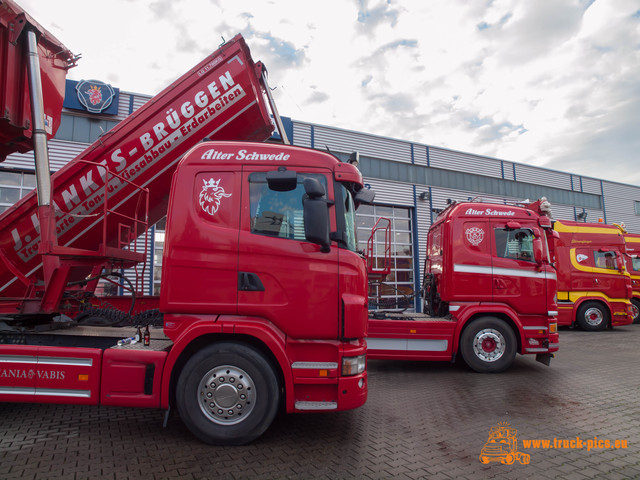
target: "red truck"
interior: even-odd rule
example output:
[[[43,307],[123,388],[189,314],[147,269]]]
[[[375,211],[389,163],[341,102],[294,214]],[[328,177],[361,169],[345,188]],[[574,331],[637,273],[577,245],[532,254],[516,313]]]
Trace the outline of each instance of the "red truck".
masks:
[[[243,38],[236,36],[106,134],[52,176],[47,196],[47,174],[37,173],[38,188],[0,216],[0,401],[131,406],[178,410],[183,423],[201,440],[215,444],[244,444],[265,432],[279,409],[289,412],[336,411],[360,407],[367,399],[367,375],[365,366],[367,311],[367,274],[364,260],[355,248],[355,206],[373,199],[355,165],[341,161],[327,153],[284,145],[247,142],[268,140],[273,130],[264,96],[269,91],[263,65],[253,62]],[[121,277],[120,269],[143,265],[147,243],[135,241],[166,214],[167,222],[160,297],[139,296],[133,287],[128,297],[96,297],[98,281]],[[28,24],[24,30],[42,34],[35,22],[5,0],[0,23],[7,34],[21,19]],[[34,123],[43,109],[32,108]],[[36,169],[42,165],[36,148]],[[200,142],[206,137],[220,142]]]
[[[631,277],[632,287],[632,298],[631,298],[633,322],[635,324],[640,323],[640,235],[628,233],[623,225],[619,225],[625,240],[625,252],[624,256],[626,268]]]
[[[549,256],[548,238],[554,237],[549,217],[537,213],[537,203],[528,207],[469,202],[451,204],[438,217],[428,232],[427,251],[424,273],[424,313],[401,313],[370,311],[367,354],[370,359],[439,360],[454,360],[459,354],[472,369],[479,372],[501,372],[510,366],[516,354],[535,354],[538,360],[548,365],[553,353],[559,348],[556,315],[556,273]]]
[[[554,230],[559,235],[551,245],[551,253],[557,265],[558,275],[558,324],[568,326],[576,325],[587,331],[596,331],[615,326],[627,325],[633,321],[632,288],[631,277],[624,265],[624,259],[626,248],[623,233],[617,226],[600,223],[586,223],[562,220],[554,222]]]

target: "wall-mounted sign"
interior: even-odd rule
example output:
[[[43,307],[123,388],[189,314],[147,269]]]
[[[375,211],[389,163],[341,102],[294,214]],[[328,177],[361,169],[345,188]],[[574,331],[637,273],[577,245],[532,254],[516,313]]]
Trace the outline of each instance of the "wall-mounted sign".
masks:
[[[117,115],[118,111],[118,105],[119,89],[115,89],[110,85],[98,80],[84,80],[80,81],[66,80],[64,107],[66,108],[86,111],[92,113],[99,113]]]

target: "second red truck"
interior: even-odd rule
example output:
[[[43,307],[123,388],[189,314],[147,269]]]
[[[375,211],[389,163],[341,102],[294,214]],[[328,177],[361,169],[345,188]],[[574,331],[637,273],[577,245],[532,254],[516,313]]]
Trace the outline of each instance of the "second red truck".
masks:
[[[538,360],[548,365],[553,353],[558,350],[556,287],[557,276],[549,252],[549,239],[554,236],[549,217],[538,214],[536,204],[529,207],[465,202],[451,205],[437,217],[428,234],[424,284],[424,313],[370,312],[368,342],[368,358],[378,359],[453,360],[459,354],[470,367],[479,372],[501,372],[510,366],[516,354],[535,354]]]

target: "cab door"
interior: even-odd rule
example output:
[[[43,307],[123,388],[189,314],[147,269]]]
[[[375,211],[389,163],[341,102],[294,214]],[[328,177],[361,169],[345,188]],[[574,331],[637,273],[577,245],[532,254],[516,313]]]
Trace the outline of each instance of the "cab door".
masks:
[[[322,252],[320,246],[306,241],[303,214],[304,179],[309,176],[317,178],[324,187],[329,201],[335,200],[331,172],[326,169],[299,169],[287,167],[297,172],[296,188],[286,191],[277,191],[269,187],[266,174],[275,167],[250,166],[243,169],[243,193],[239,235],[238,284],[238,313],[268,319],[291,338],[336,339],[339,331],[338,262],[338,249],[336,243],[332,244],[329,252]],[[336,231],[335,208],[330,208],[330,231]]]
[[[451,230],[449,245],[445,245],[443,254],[443,279],[446,283],[446,296],[453,301],[475,301],[479,302],[492,300],[492,258],[490,222],[485,219],[473,219],[451,222],[448,226]],[[450,268],[454,271],[454,275],[446,275]]]
[[[525,228],[510,228],[506,222],[492,221],[493,275],[493,301],[507,304],[521,314],[547,314],[546,281],[546,267],[537,264],[534,255],[534,234],[533,229]]]
[[[621,272],[618,266],[623,264],[623,258],[621,252],[614,248],[609,248],[605,247],[592,251],[593,259],[595,267],[593,274],[593,285],[592,290],[602,292],[612,298],[627,298],[628,295],[627,286],[629,282],[626,275]]]

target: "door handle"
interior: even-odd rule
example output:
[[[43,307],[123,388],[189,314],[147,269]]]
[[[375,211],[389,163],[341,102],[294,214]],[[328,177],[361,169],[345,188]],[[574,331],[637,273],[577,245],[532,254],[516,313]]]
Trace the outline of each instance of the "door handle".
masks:
[[[250,272],[239,272],[238,277],[238,289],[241,291],[266,291],[258,275],[254,273]]]
[[[494,279],[494,288],[499,289],[506,289],[507,287],[506,283],[504,280],[500,279]]]

